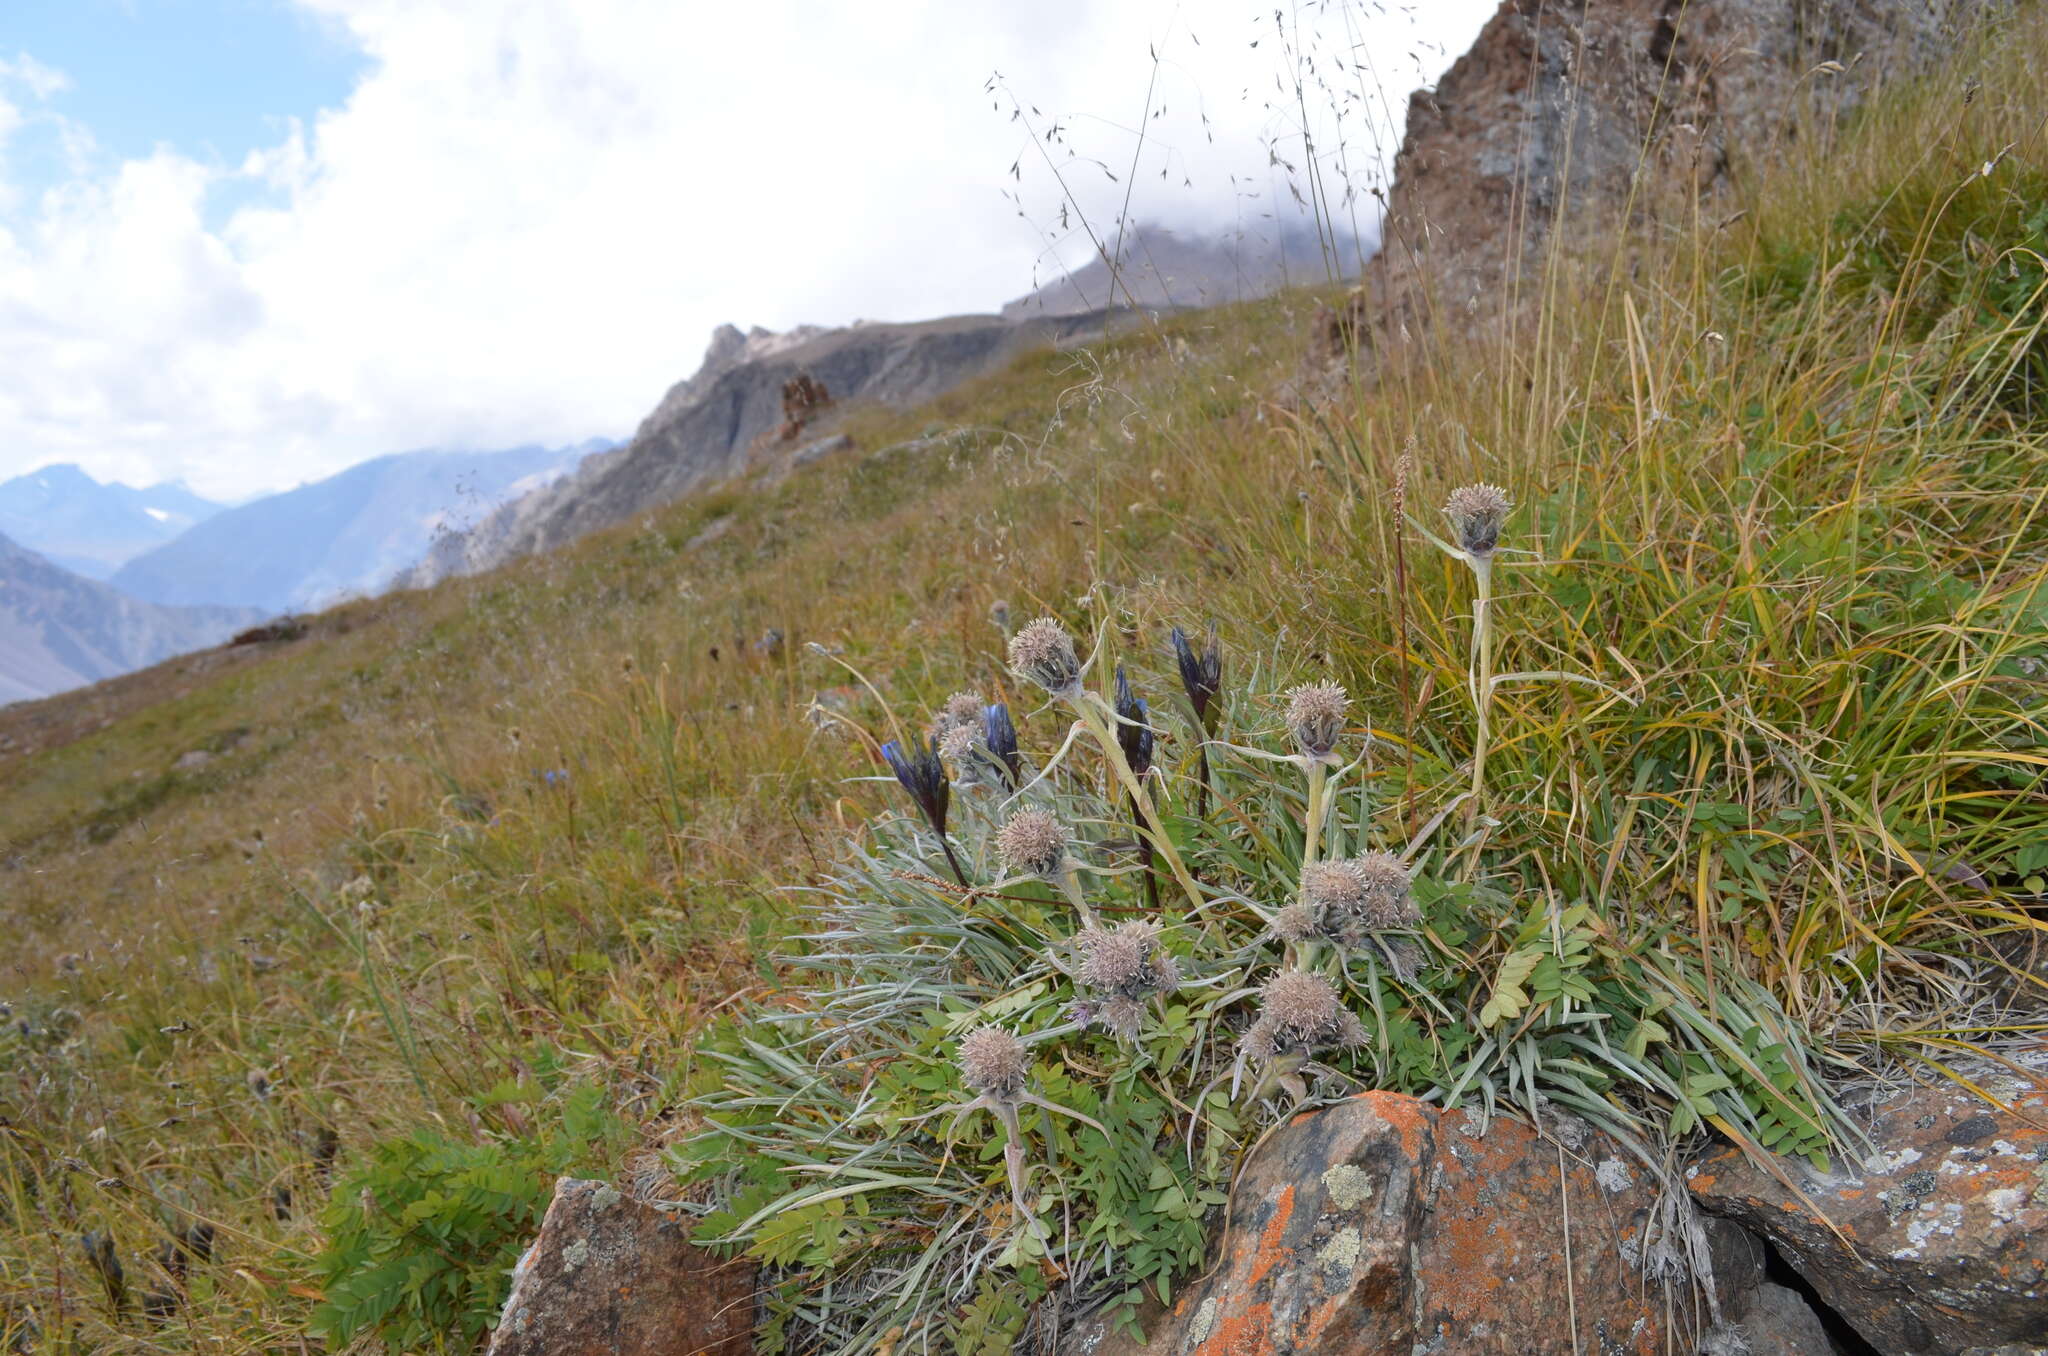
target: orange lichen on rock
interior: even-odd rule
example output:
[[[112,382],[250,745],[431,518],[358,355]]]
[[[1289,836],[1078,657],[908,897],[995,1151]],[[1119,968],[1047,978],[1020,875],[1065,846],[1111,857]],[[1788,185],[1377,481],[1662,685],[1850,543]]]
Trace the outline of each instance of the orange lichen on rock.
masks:
[[[1442,1350],[1479,1353],[1600,1351],[1619,1354],[1660,1352],[1670,1331],[1665,1294],[1623,1261],[1623,1241],[1637,1236],[1654,1195],[1647,1180],[1605,1164],[1613,1148],[1595,1136],[1569,1158],[1561,1187],[1557,1143],[1505,1118],[1487,1124],[1398,1094],[1371,1092],[1290,1121],[1245,1165],[1234,1190],[1230,1226],[1212,1254],[1221,1260],[1149,1328],[1147,1344],[1109,1337],[1095,1348],[1099,1356],[1129,1356],[1138,1351],[1179,1356],[1256,1356],[1287,1352],[1408,1352],[1422,1335],[1440,1336]],[[1571,1267],[1565,1268],[1561,1189],[1572,1201]]]
[[[1293,1213],[1295,1190],[1293,1185],[1284,1186],[1274,1204],[1271,1217],[1258,1236],[1249,1259],[1249,1269],[1245,1277],[1246,1284],[1256,1285],[1275,1267],[1291,1261],[1292,1254],[1283,1241]]]

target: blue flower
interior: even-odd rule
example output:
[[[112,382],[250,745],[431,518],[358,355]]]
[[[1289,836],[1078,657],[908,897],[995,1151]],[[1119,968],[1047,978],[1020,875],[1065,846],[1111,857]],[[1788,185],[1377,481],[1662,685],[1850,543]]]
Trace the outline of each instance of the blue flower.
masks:
[[[983,716],[983,744],[989,754],[1000,763],[1010,790],[1015,791],[1021,783],[1022,763],[1016,731],[1006,703],[995,703],[986,707]]]
[[[956,877],[962,886],[966,885],[964,875],[946,839],[946,824],[950,793],[950,785],[934,739],[914,744],[907,754],[900,744],[893,740],[883,744],[880,751],[900,783],[911,796],[937,836]]]
[[[1220,693],[1222,661],[1220,639],[1216,626],[1211,622],[1205,647],[1199,656],[1193,651],[1185,631],[1177,625],[1172,629],[1171,638],[1184,689],[1198,722],[1206,732],[1213,733],[1213,726],[1207,716],[1209,705]]]
[[[1117,738],[1132,773],[1141,777],[1152,767],[1156,735],[1149,724],[1149,706],[1145,699],[1135,697],[1123,668],[1119,664],[1116,675],[1115,711],[1118,717]]]

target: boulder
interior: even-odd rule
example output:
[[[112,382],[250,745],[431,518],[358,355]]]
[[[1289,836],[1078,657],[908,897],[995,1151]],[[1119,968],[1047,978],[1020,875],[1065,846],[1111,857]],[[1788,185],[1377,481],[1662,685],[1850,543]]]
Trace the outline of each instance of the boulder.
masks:
[[[1790,1159],[1778,1164],[1793,1188],[1731,1148],[1689,1168],[1689,1185],[1699,1205],[1769,1240],[1830,1308],[1880,1351],[1953,1356],[1975,1348],[2048,1347],[2048,1051],[2022,1061],[2039,1074],[2025,1078],[1997,1067],[1968,1075],[2009,1110],[1956,1086],[1909,1088],[1870,1100],[1861,1113],[1873,1151],[1862,1164],[1846,1163],[1824,1172]]]
[[[754,1270],[751,1264],[720,1259],[689,1242],[689,1220],[634,1201],[604,1182],[561,1178],[538,1235],[515,1268],[512,1289],[488,1349],[489,1356],[745,1356],[752,1351]]]
[[[1410,1097],[1376,1091],[1297,1117],[1258,1148],[1233,1189],[1227,1225],[1212,1250],[1208,1268],[1146,1325],[1147,1342],[1083,1328],[1062,1349],[1108,1356],[1262,1356],[1308,1352],[1481,1354],[1653,1353],[1690,1348],[1700,1323],[1689,1288],[1652,1279],[1640,1262],[1655,1247],[1656,1185],[1633,1159],[1574,1120],[1561,1123],[1554,1138],[1517,1122],[1439,1109]]]
[[[1735,1324],[1751,1353],[1775,1356],[1834,1356],[1836,1348],[1828,1336],[1821,1319],[1798,1291],[1764,1280],[1751,1289],[1729,1296],[1726,1306],[1727,1315]]]

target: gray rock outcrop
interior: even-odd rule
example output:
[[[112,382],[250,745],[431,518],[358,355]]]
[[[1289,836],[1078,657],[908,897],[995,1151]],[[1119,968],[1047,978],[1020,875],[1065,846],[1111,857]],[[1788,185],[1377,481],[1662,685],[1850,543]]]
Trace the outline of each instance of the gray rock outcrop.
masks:
[[[1265,1141],[1234,1183],[1227,1225],[1213,1243],[1206,1271],[1177,1292],[1171,1310],[1145,1323],[1145,1343],[1085,1325],[1061,1349],[1104,1356],[1234,1356],[1238,1353],[1342,1352],[1373,1356],[1430,1352],[1524,1356],[1688,1350],[1710,1323],[1683,1282],[1685,1273],[1647,1260],[1692,1247],[1669,1237],[1655,1182],[1625,1151],[1571,1121],[1564,1143],[1504,1117],[1485,1123],[1469,1111],[1444,1111],[1405,1095],[1374,1091],[1298,1117]]]
[[[1506,0],[1467,53],[1430,89],[1412,95],[1382,233],[1387,245],[1366,272],[1366,291],[1401,320],[1492,309],[1513,289],[1540,293],[1540,251],[1561,221],[1568,236],[1594,246],[1600,234],[1573,225],[1584,214],[1607,223],[1633,192],[1636,212],[1655,200],[1645,180],[1674,175],[1709,192],[1739,165],[1762,166],[1787,143],[1821,134],[1880,83],[1924,69],[2008,2],[1999,0]]]
[[[1917,1087],[1876,1099],[1864,1110],[1873,1151],[1863,1163],[1844,1163],[1825,1173],[1795,1160],[1779,1160],[1785,1181],[1729,1148],[1692,1168],[1689,1186],[1702,1207],[1768,1239],[1830,1307],[1879,1351],[1954,1356],[1973,1348],[2048,1347],[2048,1051],[2015,1059],[2021,1068],[2036,1067],[2030,1078],[2001,1067],[1972,1070],[1969,1075],[2011,1109],[2002,1109],[1959,1087]]]

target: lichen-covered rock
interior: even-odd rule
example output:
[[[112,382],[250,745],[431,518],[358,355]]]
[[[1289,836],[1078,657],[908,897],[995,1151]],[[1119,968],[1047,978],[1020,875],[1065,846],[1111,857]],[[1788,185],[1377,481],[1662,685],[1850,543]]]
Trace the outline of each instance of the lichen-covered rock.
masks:
[[[1869,1106],[1866,1131],[1877,1150],[1867,1162],[1822,1173],[1791,1159],[1779,1164],[1806,1203],[1772,1175],[1731,1148],[1690,1169],[1690,1188],[1704,1209],[1733,1219],[1772,1242],[1830,1307],[1879,1350],[1942,1356],[2013,1343],[2048,1347],[2048,1054],[2030,1060],[2042,1070],[2032,1079],[1992,1070],[1976,1080],[2013,1109],[1999,1110],[1959,1087],[1912,1088]]]
[[[1208,1271],[1148,1325],[1146,1343],[1088,1331],[1066,1347],[1111,1356],[1278,1356],[1282,1353],[1440,1353],[1481,1354],[1602,1353],[1611,1356],[1689,1348],[1695,1313],[1685,1288],[1670,1295],[1638,1267],[1656,1194],[1641,1168],[1598,1135],[1571,1134],[1572,1149],[1519,1123],[1446,1112],[1401,1094],[1369,1093],[1300,1117],[1273,1135],[1246,1166],[1233,1190],[1229,1224],[1214,1246]]]
[[[632,1201],[607,1183],[562,1177],[536,1239],[516,1267],[513,1286],[489,1349],[489,1356],[746,1356],[752,1349],[754,1271],[750,1263],[724,1261],[689,1242],[689,1221]]]

